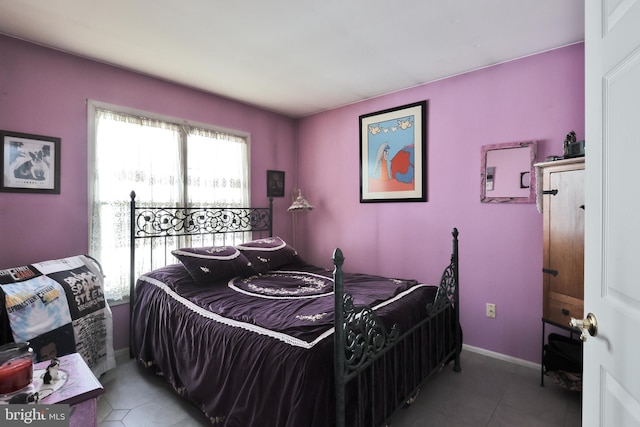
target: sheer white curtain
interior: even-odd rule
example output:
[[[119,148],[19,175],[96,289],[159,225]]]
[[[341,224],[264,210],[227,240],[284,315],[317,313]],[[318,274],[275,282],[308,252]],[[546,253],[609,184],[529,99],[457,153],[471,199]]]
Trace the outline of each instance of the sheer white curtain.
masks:
[[[189,204],[201,206],[231,207],[245,207],[249,206],[248,187],[247,148],[245,138],[204,129],[191,128],[188,133],[187,156],[187,188]]]
[[[194,128],[188,129],[186,189],[189,206],[206,207],[249,207],[248,171],[248,151],[247,143],[245,138],[226,133]],[[214,241],[203,241],[193,237],[189,243],[193,245],[233,245],[244,242],[246,238],[245,232],[236,234],[218,235]]]
[[[90,254],[101,261],[105,274],[105,292],[108,299],[119,300],[129,295],[129,267],[130,191],[135,190],[138,199],[155,205],[171,206],[180,202],[183,184],[181,170],[181,143],[179,127],[169,123],[105,111],[96,110],[95,152],[92,178],[93,196],[90,223]]]
[[[93,117],[94,132],[90,142],[89,159],[89,240],[90,254],[101,261],[105,274],[105,292],[108,299],[114,301],[126,299],[129,293],[130,219],[130,191],[136,191],[137,206],[197,206],[201,207],[222,206],[249,207],[249,184],[248,143],[245,137],[203,128],[190,127],[183,123],[159,120],[97,108],[90,109],[90,124]],[[157,266],[150,263],[150,249],[138,251],[136,257],[136,277]],[[227,236],[225,241],[205,242],[168,241],[169,246],[176,247],[188,244],[239,244],[246,236]],[[154,249],[154,263],[173,262],[172,256],[166,252],[164,247]],[[148,245],[148,241],[140,240],[135,245]]]

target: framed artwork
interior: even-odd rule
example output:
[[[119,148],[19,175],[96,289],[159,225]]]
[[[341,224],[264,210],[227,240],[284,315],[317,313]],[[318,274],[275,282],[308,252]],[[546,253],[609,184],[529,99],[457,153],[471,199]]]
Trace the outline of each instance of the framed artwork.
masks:
[[[419,102],[360,116],[360,202],[426,202],[426,165],[427,101]]]
[[[2,149],[0,155],[0,166],[2,170],[2,180],[0,184],[0,192],[12,192],[60,194],[60,138],[0,130],[0,140],[2,144]]]
[[[284,197],[285,177],[285,172],[283,171],[267,170],[267,197]]]

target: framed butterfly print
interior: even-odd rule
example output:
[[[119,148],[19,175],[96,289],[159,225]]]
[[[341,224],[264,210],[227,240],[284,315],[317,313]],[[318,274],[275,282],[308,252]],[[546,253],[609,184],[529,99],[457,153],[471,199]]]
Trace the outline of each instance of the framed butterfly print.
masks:
[[[426,160],[427,100],[372,113],[360,116],[360,202],[427,202]]]

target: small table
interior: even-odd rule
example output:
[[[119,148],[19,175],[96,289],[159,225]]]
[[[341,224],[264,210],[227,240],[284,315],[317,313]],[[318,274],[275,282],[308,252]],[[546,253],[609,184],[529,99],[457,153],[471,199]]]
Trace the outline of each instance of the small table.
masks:
[[[570,326],[562,324],[546,319],[543,316],[542,321],[542,348],[541,371],[541,386],[544,387],[544,378],[545,368],[544,364],[545,348],[545,342],[547,338],[545,332],[545,325],[549,324],[561,329],[568,331],[570,334],[570,336],[572,339],[574,334],[578,334],[581,333],[574,328]]]
[[[64,382],[60,387],[54,387],[55,391],[40,400],[39,404],[68,404],[70,408],[69,418],[71,427],[80,427],[97,426],[97,397],[104,393],[103,387],[78,353],[58,357],[60,363],[59,371],[65,377]],[[44,361],[34,365],[34,382],[39,380],[37,371],[46,370],[51,361]]]

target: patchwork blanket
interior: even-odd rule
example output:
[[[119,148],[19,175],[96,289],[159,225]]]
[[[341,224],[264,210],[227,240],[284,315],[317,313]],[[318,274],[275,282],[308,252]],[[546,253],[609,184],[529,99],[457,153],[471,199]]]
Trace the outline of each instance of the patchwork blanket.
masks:
[[[95,262],[88,257],[81,255],[67,258],[42,262],[0,271],[0,288],[4,301],[4,308],[14,341],[27,341],[33,349],[38,362],[71,353],[78,352],[97,377],[115,366],[113,342],[112,313],[105,299],[103,288],[103,275]]]

